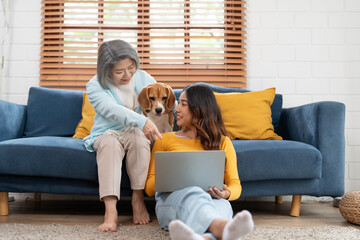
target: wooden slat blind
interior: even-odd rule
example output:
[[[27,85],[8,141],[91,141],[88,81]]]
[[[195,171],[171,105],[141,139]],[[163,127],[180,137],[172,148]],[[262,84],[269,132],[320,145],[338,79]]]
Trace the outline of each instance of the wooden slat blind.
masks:
[[[157,81],[169,84],[173,87],[177,88],[200,81],[222,86],[237,87],[246,87],[245,21],[245,1],[229,0],[128,0],[121,1],[103,0],[42,0],[42,33],[40,67],[40,86],[52,88],[77,89],[85,89],[86,84],[96,73],[97,50],[102,42],[116,39],[120,39],[130,42],[137,50],[141,60],[141,68],[153,76]]]

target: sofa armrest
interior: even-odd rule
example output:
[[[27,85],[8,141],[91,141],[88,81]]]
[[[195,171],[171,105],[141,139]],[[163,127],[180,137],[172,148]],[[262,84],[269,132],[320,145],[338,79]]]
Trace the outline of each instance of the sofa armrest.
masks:
[[[344,179],[345,157],[345,138],[344,134],[345,122],[345,104],[338,102],[317,102],[314,103],[292,108],[283,109],[280,122],[280,134],[285,139],[303,142],[315,146],[322,154],[322,175],[319,192],[323,196],[342,196],[344,192]]]
[[[22,137],[24,132],[26,117],[26,106],[16,104],[0,100],[0,141],[2,141],[17,138]]]

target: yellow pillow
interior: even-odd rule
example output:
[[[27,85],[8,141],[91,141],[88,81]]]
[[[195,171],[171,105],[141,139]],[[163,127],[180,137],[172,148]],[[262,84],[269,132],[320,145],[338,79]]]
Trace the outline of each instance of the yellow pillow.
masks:
[[[283,138],[274,133],[274,128],[272,124],[271,111],[270,107],[275,97],[275,88],[270,88],[265,90],[242,93],[218,93],[214,92],[217,102],[220,108],[226,129],[228,132],[230,139],[267,140],[280,140]]]
[[[82,118],[78,124],[76,128],[75,133],[72,138],[77,138],[82,139],[89,135],[92,127],[94,124],[94,118],[96,114],[96,113],[89,100],[86,92],[84,92],[83,97],[82,114]]]

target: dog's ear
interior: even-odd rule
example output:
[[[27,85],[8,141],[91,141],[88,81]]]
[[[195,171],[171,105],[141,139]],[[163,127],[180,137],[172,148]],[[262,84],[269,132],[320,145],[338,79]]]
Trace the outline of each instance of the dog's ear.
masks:
[[[144,87],[141,91],[138,96],[138,100],[139,104],[143,110],[144,114],[150,107],[150,102],[148,94],[149,90],[149,86],[145,86],[147,87]]]
[[[171,111],[175,106],[175,102],[176,98],[174,93],[173,92],[172,88],[170,86],[166,85],[167,93],[168,96],[166,102],[166,107],[167,111]]]

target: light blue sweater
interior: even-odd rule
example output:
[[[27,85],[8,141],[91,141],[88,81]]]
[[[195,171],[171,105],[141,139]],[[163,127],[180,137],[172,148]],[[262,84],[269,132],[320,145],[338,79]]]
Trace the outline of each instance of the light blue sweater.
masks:
[[[109,90],[102,88],[98,81],[96,74],[87,84],[87,92],[89,100],[95,110],[96,114],[93,127],[92,127],[90,135],[83,139],[83,143],[88,151],[93,152],[93,144],[96,138],[108,130],[121,130],[127,126],[137,127],[142,130],[147,120],[145,116],[141,115],[142,111],[141,107],[139,105],[134,111],[124,107],[111,85],[108,83]],[[131,80],[135,82],[136,92],[138,96],[143,87],[155,82],[154,78],[144,71],[138,69],[133,76]]]

